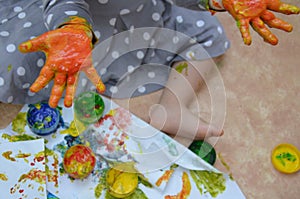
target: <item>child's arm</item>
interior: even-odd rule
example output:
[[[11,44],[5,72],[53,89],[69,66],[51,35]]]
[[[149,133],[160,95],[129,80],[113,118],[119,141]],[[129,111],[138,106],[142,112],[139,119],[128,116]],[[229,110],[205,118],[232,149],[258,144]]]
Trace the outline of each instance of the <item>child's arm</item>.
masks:
[[[278,41],[277,37],[265,26],[265,24],[271,28],[275,28],[283,30],[287,32],[291,32],[293,28],[292,25],[276,17],[271,11],[273,11],[288,15],[291,14],[300,14],[300,8],[295,6],[283,3],[279,0],[216,0],[221,1],[224,7],[233,17],[236,21],[238,27],[240,31],[245,44],[250,46],[251,42],[251,37],[249,29],[249,25],[262,37],[263,37],[265,41],[273,45],[277,45]],[[213,0],[211,1],[217,1]]]
[[[251,38],[249,25],[261,36],[263,37],[265,41],[275,46],[278,42],[278,39],[276,37],[265,25],[266,24],[270,27],[280,29],[288,32],[292,31],[292,25],[276,17],[270,10],[273,11],[278,12],[289,15],[290,14],[300,14],[300,9],[296,6],[291,5],[283,3],[279,0],[177,0],[176,3],[177,5],[186,7],[191,8],[196,8],[198,5],[198,9],[204,8],[210,10],[214,12],[219,11],[228,11],[233,17],[236,21],[238,27],[240,31],[245,44],[250,46],[251,42]]]
[[[19,49],[21,52],[26,53],[38,51],[43,51],[46,56],[46,61],[41,71],[39,76],[30,88],[31,92],[37,92],[44,88],[53,78],[54,84],[49,101],[49,105],[52,107],[56,107],[65,89],[66,91],[64,102],[65,107],[70,107],[73,102],[73,98],[76,91],[77,80],[79,70],[84,71],[86,75],[96,87],[99,92],[105,92],[105,87],[95,69],[92,65],[92,59],[91,55],[93,44],[96,40],[89,22],[84,17],[91,21],[88,14],[85,2],[77,0],[72,3],[66,3],[67,1],[59,0],[58,3],[51,3],[52,1],[45,1],[45,22],[50,30],[50,31],[43,34],[35,38],[20,44]],[[70,16],[78,14],[80,16]]]

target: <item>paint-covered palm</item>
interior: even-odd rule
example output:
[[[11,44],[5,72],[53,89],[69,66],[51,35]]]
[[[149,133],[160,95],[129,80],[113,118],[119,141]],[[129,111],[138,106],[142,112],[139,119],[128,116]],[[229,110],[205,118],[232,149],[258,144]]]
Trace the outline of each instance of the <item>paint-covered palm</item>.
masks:
[[[284,3],[279,0],[221,0],[224,7],[234,18],[237,22],[237,25],[242,35],[243,40],[246,45],[250,45],[252,40],[250,33],[249,25],[267,42],[273,45],[277,45],[278,41],[277,37],[264,25],[266,25],[272,28],[275,28],[283,30],[287,32],[291,32],[293,28],[292,25],[276,17],[271,11],[279,12],[280,13],[289,15],[290,14],[300,14],[300,8],[296,6]]]
[[[58,103],[62,96],[65,89],[66,89],[66,93],[64,101],[64,104],[67,108],[71,106],[73,102],[73,98],[76,90],[76,84],[78,77],[79,71],[83,71],[90,80],[96,87],[97,91],[101,93],[105,91],[105,87],[101,79],[92,65],[92,58],[91,54],[93,46],[92,42],[93,36],[91,29],[85,19],[78,17],[72,17],[58,29],[47,32],[35,38],[20,44],[19,49],[21,52],[26,53],[40,51],[44,52],[46,56],[46,61],[38,77],[29,89],[33,92],[38,92],[48,84],[52,80],[54,80],[54,84],[52,88],[51,95],[49,101],[49,105],[54,108],[57,107]]]

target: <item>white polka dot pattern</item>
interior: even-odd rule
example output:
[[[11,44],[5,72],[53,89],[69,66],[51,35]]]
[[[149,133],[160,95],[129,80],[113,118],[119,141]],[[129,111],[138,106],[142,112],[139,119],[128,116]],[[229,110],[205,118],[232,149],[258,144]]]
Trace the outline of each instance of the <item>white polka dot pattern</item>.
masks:
[[[87,79],[83,78],[81,81],[81,83],[82,87],[86,86],[87,82]]]
[[[26,28],[28,28],[32,26],[32,23],[31,22],[28,22],[24,23],[23,27]]]
[[[101,35],[101,33],[97,30],[98,31],[94,31],[95,36],[99,39],[100,39]]]
[[[213,43],[212,40],[209,40],[205,42],[204,45],[204,46],[208,47],[212,46]]]
[[[143,93],[147,90],[146,89],[144,86],[142,86],[138,88],[138,92]]]
[[[7,103],[12,103],[14,98],[15,97],[11,96],[7,98]]]
[[[131,65],[130,64],[127,68],[128,73],[132,73],[134,71],[134,67]]]
[[[65,11],[65,14],[71,16],[77,15],[78,13],[78,11]]]
[[[140,4],[136,10],[136,12],[141,12],[143,9],[144,5],[142,3],[141,6]]]
[[[16,46],[13,44],[8,44],[6,48],[7,52],[11,53],[15,51],[16,50]]]
[[[56,0],[51,0],[49,4],[51,6],[56,3]]]
[[[182,16],[178,16],[177,15],[176,20],[178,23],[182,23],[183,21],[183,17]]]
[[[144,57],[144,53],[142,51],[138,51],[136,56],[137,56],[138,59],[143,59]]]
[[[100,4],[104,4],[108,3],[108,0],[99,0],[98,1]]]
[[[116,59],[119,58],[119,52],[117,51],[113,51],[111,55],[112,57],[112,58]]]
[[[40,59],[37,60],[37,65],[38,67],[42,67],[44,64],[44,60],[40,58]]]
[[[14,12],[21,12],[22,10],[23,9],[19,6],[17,6],[13,8]]]
[[[0,22],[3,24],[7,22],[8,20],[9,19],[4,19]]]
[[[125,15],[130,13],[130,10],[128,9],[123,9],[120,11],[120,15]]]
[[[50,24],[53,17],[53,14],[49,14],[47,17],[47,21],[46,19],[48,26]]]
[[[27,94],[29,94],[27,95],[31,97],[35,95],[35,93],[30,91],[29,89]]]
[[[18,75],[20,76],[24,76],[26,71],[25,72],[25,68],[21,66],[22,67],[18,67],[17,72]]]
[[[112,18],[109,20],[109,24],[112,26],[114,26],[116,22],[116,18]]]
[[[26,13],[24,12],[22,12],[18,14],[18,18],[20,19],[24,19],[26,17]]]
[[[152,19],[155,21],[159,21],[160,19],[160,14],[158,13],[153,13],[152,15]]]
[[[1,31],[0,34],[0,36],[6,37],[9,36],[9,32],[7,31]]]
[[[110,89],[109,89],[112,94],[114,94],[118,92],[118,88],[115,86],[111,86]]]
[[[150,34],[147,32],[146,31],[143,35],[143,37],[147,42],[150,38]]]
[[[197,27],[203,27],[205,24],[206,23],[202,20],[198,20],[196,23]]]
[[[104,75],[107,71],[107,69],[106,68],[102,68],[101,70],[100,68],[100,75]]]
[[[21,86],[23,87],[21,88],[26,89],[30,87],[30,84],[28,83],[26,83]]]
[[[4,85],[5,81],[4,80],[1,76],[0,78],[0,87]]]
[[[104,59],[112,60],[107,64],[103,64],[102,60],[93,60],[98,72],[104,79],[110,81],[107,87],[107,94],[114,94],[125,93],[120,84],[113,85],[108,77],[112,74],[131,85],[135,82],[141,68],[144,74],[139,77],[145,81],[160,81],[167,73],[161,73],[161,71],[150,68],[144,71],[141,67],[148,62],[169,65],[172,60],[176,61],[182,59],[195,60],[202,56],[194,47],[200,40],[202,46],[210,52],[217,53],[224,51],[231,46],[224,36],[224,31],[221,25],[217,23],[211,25],[210,17],[199,12],[199,16],[194,12],[187,12],[178,6],[170,9],[170,12],[164,12],[162,5],[167,3],[171,6],[172,1],[168,0],[130,1],[131,3],[121,1],[105,0],[96,0],[92,1],[86,1],[89,5],[91,12],[103,9],[113,12],[100,19],[94,20],[93,26],[95,35],[99,40],[98,45],[114,34],[120,33],[129,28],[129,34],[125,36],[114,45],[106,45],[101,52],[107,53]],[[18,24],[21,36],[19,40],[25,41],[36,37],[40,35],[36,29],[38,26],[37,21],[43,21],[41,26],[45,26],[50,29],[56,28],[58,24],[63,17],[74,16],[88,13],[80,9],[81,4],[77,4],[77,0],[62,1],[52,0],[47,5],[54,8],[48,10],[44,18],[33,17],[36,13],[29,12],[28,7],[23,4],[10,6],[11,11],[14,16],[14,24]],[[24,99],[36,98],[37,99],[41,96],[46,96],[46,94],[37,95],[28,90],[33,80],[30,76],[37,76],[39,72],[46,62],[39,52],[37,55],[29,54],[32,60],[23,62],[1,63],[0,64],[5,66],[5,76],[0,68],[0,100],[9,103],[18,101],[20,97],[16,97],[16,93],[21,93],[16,91],[2,95],[1,90],[5,90],[11,80],[6,75],[8,71],[17,78],[24,82],[19,82],[18,89],[25,89],[24,95]],[[2,56],[13,57],[17,54],[22,54],[16,48],[20,44],[10,38],[20,34],[12,33],[10,28],[6,28],[6,24],[11,24],[11,17],[0,15],[0,22],[1,26],[0,35],[0,42],[5,41],[0,45]],[[193,37],[184,39],[177,34],[168,36],[162,39],[157,37],[156,33],[146,30],[141,33],[140,28],[151,27],[155,26],[177,30]],[[153,90],[152,86],[140,84],[139,86],[135,86],[135,94],[142,95]],[[95,90],[95,86],[93,86],[87,78],[81,78],[79,85],[88,89]],[[174,54],[157,50],[157,49],[166,46],[173,50],[179,49],[181,52]],[[136,37],[142,43],[151,48],[150,50],[143,48],[134,48],[138,47]],[[50,92],[52,83],[44,88],[41,92]],[[120,71],[117,65],[111,68],[110,63],[117,64],[121,64],[123,68]],[[39,13],[44,10],[41,4],[36,7]],[[124,49],[130,51],[129,60],[124,52]],[[208,31],[208,35],[203,38],[202,31]],[[137,31],[141,34],[136,36]],[[118,6],[114,6],[118,1]]]
[[[154,78],[155,76],[155,72],[148,72],[148,77],[150,78]]]

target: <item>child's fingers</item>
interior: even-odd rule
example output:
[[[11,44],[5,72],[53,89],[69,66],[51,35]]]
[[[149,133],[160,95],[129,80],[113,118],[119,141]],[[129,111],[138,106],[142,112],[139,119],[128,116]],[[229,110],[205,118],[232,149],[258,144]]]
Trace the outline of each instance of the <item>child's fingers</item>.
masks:
[[[268,11],[265,11],[261,16],[261,18],[269,27],[274,28],[280,29],[285,31],[287,32],[291,32],[293,28],[294,27],[290,24],[278,18],[276,18],[274,14]]]
[[[249,21],[251,19],[245,18],[243,18],[237,21],[237,25],[239,29],[242,36],[243,40],[246,45],[250,45],[252,41],[251,34],[250,36]]]
[[[95,68],[91,66],[92,67],[86,67],[82,69],[82,70],[93,84],[94,84],[98,92],[101,93],[105,92],[105,86],[97,72]]]
[[[258,17],[255,17],[251,22],[251,24],[253,28],[260,36],[264,38],[264,42],[265,41],[273,45],[276,45],[278,42],[278,40],[276,36],[265,26],[263,21]]]
[[[78,73],[73,74],[75,75],[68,76],[67,80],[66,93],[65,97],[64,102],[65,107],[71,107],[73,103],[74,93],[75,95],[77,83],[78,77]]]
[[[18,46],[19,51],[23,53],[33,52],[37,51],[44,50],[47,48],[46,40],[48,33],[45,33],[37,37],[30,40],[26,41],[22,43]]]
[[[38,77],[35,81],[30,88],[30,91],[33,92],[37,92],[39,91],[47,85],[53,78],[55,73],[54,72],[49,66],[47,63],[42,69]]]
[[[49,101],[49,106],[53,108],[56,108],[58,105],[59,101],[61,98],[63,94],[64,88],[65,90],[66,80],[66,74],[58,73],[56,73],[54,80],[54,85],[53,85]]]
[[[285,14],[289,15],[290,14],[299,14],[300,12],[300,8],[296,6],[288,4],[283,3],[278,0],[269,0],[268,7],[271,10]]]

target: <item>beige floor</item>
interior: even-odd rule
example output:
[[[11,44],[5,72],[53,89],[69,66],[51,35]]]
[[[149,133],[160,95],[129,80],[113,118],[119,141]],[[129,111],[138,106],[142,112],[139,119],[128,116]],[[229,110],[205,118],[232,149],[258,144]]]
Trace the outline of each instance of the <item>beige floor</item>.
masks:
[[[300,195],[300,172],[293,174],[281,174],[274,169],[270,160],[271,151],[277,144],[285,142],[292,143],[300,149],[300,53],[300,29],[299,16],[286,16],[278,14],[277,16],[293,24],[295,30],[288,34],[278,30],[272,30],[278,37],[280,41],[276,47],[266,44],[253,32],[253,43],[250,47],[244,45],[236,28],[233,19],[225,13],[218,13],[217,16],[224,25],[227,34],[232,42],[232,46],[221,65],[220,71],[225,85],[227,99],[226,116],[224,127],[225,135],[217,140],[212,140],[216,144],[215,148],[229,166],[233,176],[240,186],[247,198],[252,199],[263,199],[267,198],[278,199],[284,198],[297,199]],[[147,109],[158,101],[161,91],[150,95],[144,101],[139,98],[130,100],[130,110],[143,119],[147,117]],[[0,104],[0,128],[4,128],[12,119],[21,107],[19,106]],[[204,90],[197,99],[205,113],[207,113],[209,102],[208,92]],[[222,171],[229,172],[218,160],[215,166]],[[289,0],[293,4],[300,6],[299,0]],[[190,108],[194,111],[195,102]],[[124,105],[123,101],[116,102]]]

